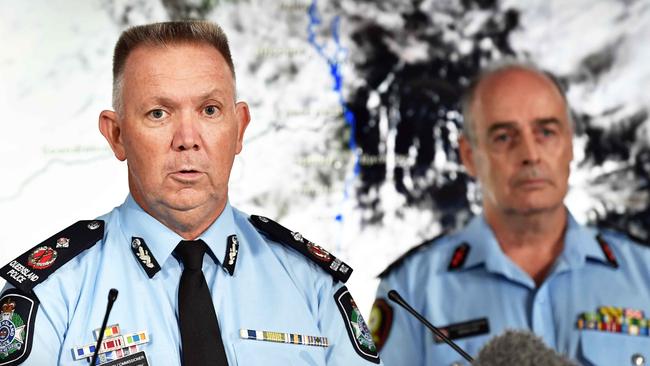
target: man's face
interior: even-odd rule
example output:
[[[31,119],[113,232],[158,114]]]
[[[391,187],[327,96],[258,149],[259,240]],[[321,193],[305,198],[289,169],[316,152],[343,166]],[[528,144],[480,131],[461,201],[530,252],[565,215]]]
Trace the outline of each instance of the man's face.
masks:
[[[168,212],[189,211],[201,207],[220,211],[226,203],[228,181],[234,158],[241,151],[244,131],[249,121],[248,109],[245,103],[235,103],[234,82],[229,69],[222,55],[213,47],[203,44],[179,44],[166,47],[141,46],[132,51],[126,61],[123,78],[122,97],[122,110],[119,116],[105,110],[100,118],[100,128],[112,147],[117,159],[127,160],[130,190],[135,200],[148,212],[156,217],[167,216]]]
[[[525,69],[513,68],[497,72],[483,80],[477,88],[471,110],[474,122],[475,141],[473,145],[465,139],[461,139],[461,155],[468,172],[479,180],[482,186],[483,204],[486,211],[499,211],[503,213],[532,214],[562,207],[568,188],[568,180],[572,156],[572,129],[568,120],[567,107],[560,93],[552,82],[545,76]]]

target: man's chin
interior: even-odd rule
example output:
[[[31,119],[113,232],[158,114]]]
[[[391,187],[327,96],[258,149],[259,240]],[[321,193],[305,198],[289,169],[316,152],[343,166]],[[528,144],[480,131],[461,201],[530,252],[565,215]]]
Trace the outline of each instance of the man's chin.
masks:
[[[512,210],[515,215],[526,216],[544,215],[549,214],[563,208],[564,206],[562,202],[549,204],[547,201],[543,203],[530,203],[516,206]]]
[[[162,200],[163,205],[164,205],[171,209],[178,211],[190,211],[208,205],[212,205],[217,206],[216,202],[211,201],[208,196],[204,194],[197,194],[197,192],[186,192],[175,194]]]

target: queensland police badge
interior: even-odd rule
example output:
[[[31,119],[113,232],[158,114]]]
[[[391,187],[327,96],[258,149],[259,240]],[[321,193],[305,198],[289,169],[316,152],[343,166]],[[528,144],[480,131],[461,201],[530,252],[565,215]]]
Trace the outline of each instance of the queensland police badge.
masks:
[[[15,313],[16,303],[9,297],[1,304],[0,323],[0,361],[5,359],[15,352],[20,351],[23,346],[26,328],[25,323],[21,317],[21,316]]]
[[[27,358],[31,350],[33,327],[34,320],[38,307],[38,300],[32,295],[24,293],[16,289],[8,289],[0,296],[0,365],[14,364],[19,364]]]
[[[380,362],[376,347],[372,339],[372,335],[363,318],[354,300],[346,287],[342,286],[334,295],[334,299],[345,323],[347,332],[354,348],[358,355],[367,360],[374,363],[379,364]]]

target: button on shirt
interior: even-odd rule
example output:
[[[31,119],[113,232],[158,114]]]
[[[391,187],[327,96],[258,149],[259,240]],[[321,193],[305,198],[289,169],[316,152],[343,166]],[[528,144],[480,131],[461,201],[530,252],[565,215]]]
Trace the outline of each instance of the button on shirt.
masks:
[[[395,289],[417,310],[438,327],[486,318],[489,324],[489,332],[454,340],[471,355],[476,356],[483,345],[491,338],[502,333],[507,328],[529,329],[541,337],[548,346],[586,365],[628,365],[635,353],[650,354],[650,337],[600,331],[578,329],[576,324],[581,312],[596,312],[601,305],[642,310],[650,318],[650,249],[634,243],[615,233],[603,234],[618,263],[618,268],[613,267],[596,239],[598,231],[578,224],[569,214],[564,248],[545,281],[538,288],[530,276],[522,270],[503,253],[492,231],[482,216],[475,217],[463,230],[437,240],[430,245],[405,259],[403,263],[382,278],[377,293],[377,299],[386,299],[388,290]],[[454,350],[444,343],[436,343],[428,330],[404,310],[388,301],[393,310],[392,326],[379,355],[386,365],[437,365],[468,364]],[[449,263],[456,248],[463,243],[469,244],[470,249],[461,267],[449,271]]]
[[[261,235],[248,221],[248,217],[228,204],[220,216],[200,237],[209,247],[202,267],[216,311],[228,360],[230,365],[354,365],[371,364],[356,354],[346,330],[346,326],[333,298],[334,293],[343,286],[303,256],[279,243],[273,243]],[[179,260],[171,253],[182,238],[149,215],[129,195],[125,203],[101,218],[106,224],[104,238],[60,268],[33,290],[41,303],[35,322],[33,346],[25,365],[87,365],[87,360],[74,361],[72,348],[94,343],[93,330],[100,327],[105,312],[108,292],[113,287],[120,291],[107,324],[119,324],[121,333],[148,331],[149,342],[141,346],[150,365],[180,365],[181,342],[178,324],[178,286],[183,268]],[[277,343],[240,338],[240,329],[262,330],[325,337],[329,340],[329,347]],[[142,238],[161,267],[150,279],[130,247],[132,237]],[[239,246],[236,266],[232,275],[222,267],[230,235],[237,235]]]

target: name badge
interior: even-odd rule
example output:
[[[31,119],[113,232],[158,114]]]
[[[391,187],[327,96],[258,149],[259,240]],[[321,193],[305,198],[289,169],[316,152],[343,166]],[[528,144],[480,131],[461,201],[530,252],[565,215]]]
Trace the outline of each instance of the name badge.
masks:
[[[449,338],[452,340],[490,333],[488,318],[477,319],[453,324],[438,328]],[[434,334],[434,342],[439,343],[445,342]]]

